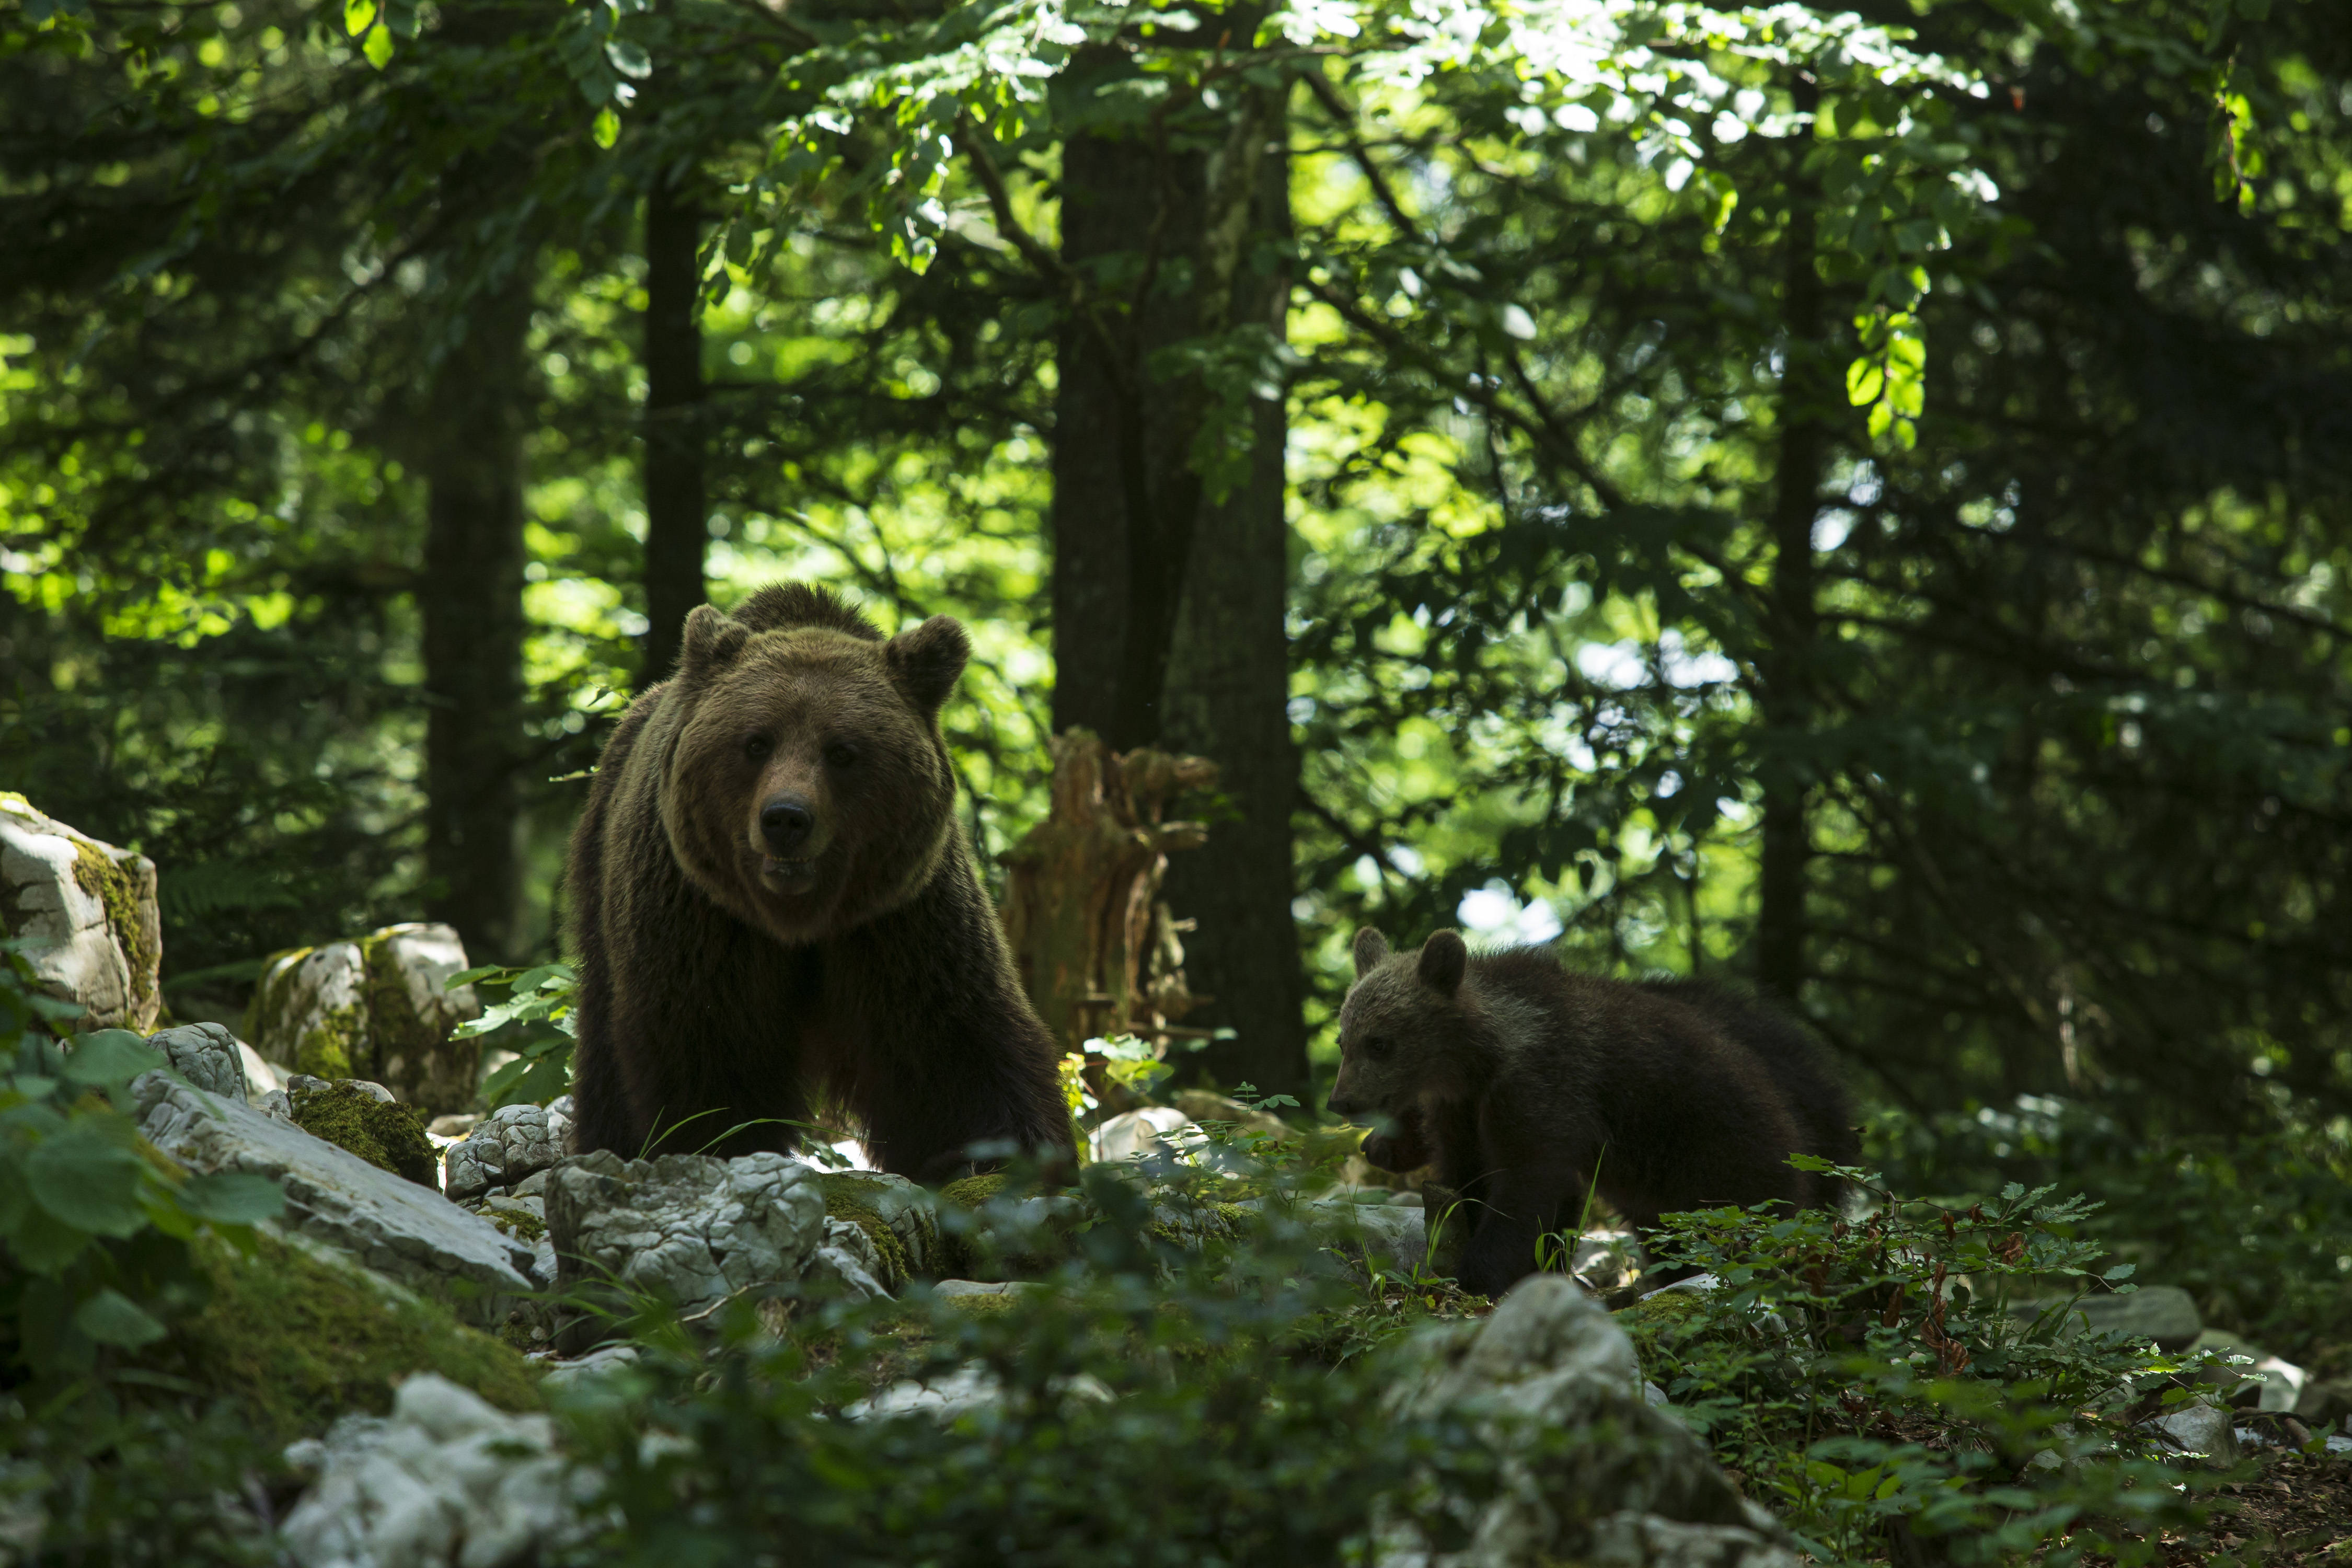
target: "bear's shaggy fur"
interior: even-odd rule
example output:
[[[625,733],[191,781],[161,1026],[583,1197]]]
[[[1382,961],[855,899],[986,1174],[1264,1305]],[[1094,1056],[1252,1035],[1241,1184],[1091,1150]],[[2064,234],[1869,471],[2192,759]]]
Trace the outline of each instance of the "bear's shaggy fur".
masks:
[[[954,1173],[973,1142],[1006,1141],[1040,1152],[1068,1148],[1070,1134],[1052,1039],[1023,993],[955,812],[957,787],[938,715],[970,654],[963,627],[942,616],[886,641],[863,616],[819,589],[784,584],[756,593],[730,616],[704,605],[688,617],[677,674],[637,698],[610,740],[571,847],[567,880],[571,942],[579,959],[575,1090],[577,1147],[635,1156],[655,1134],[706,1111],[667,1151],[688,1152],[733,1128],[713,1153],[793,1149],[814,1086],[824,1085],[863,1121],[869,1154],[886,1170],[929,1179]]]
[[[1371,1163],[1400,1171],[1434,1163],[1436,1183],[1464,1201],[1471,1229],[1458,1273],[1465,1289],[1496,1296],[1535,1268],[1538,1237],[1577,1220],[1598,1168],[1597,1192],[1629,1222],[1645,1232],[1664,1212],[1780,1199],[1794,1205],[1828,1205],[1835,1197],[1832,1184],[1784,1164],[1793,1152],[1850,1163],[1858,1151],[1843,1097],[1797,1025],[1736,994],[1691,981],[1630,984],[1570,973],[1539,948],[1471,955],[1456,931],[1439,931],[1416,952],[1391,953],[1381,933],[1366,928],[1354,942],[1357,977],[1340,1013],[1341,1065],[1329,1106],[1345,1117],[1382,1116],[1390,1126],[1363,1145]]]

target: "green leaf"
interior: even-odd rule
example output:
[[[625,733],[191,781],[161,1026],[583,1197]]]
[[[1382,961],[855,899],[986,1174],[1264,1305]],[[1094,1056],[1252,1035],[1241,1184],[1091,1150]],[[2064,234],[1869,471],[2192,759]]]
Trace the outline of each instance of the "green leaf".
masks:
[[[284,1211],[287,1197],[278,1184],[265,1176],[246,1173],[224,1173],[194,1177],[178,1191],[180,1205],[196,1216],[221,1224],[251,1224],[277,1217]]]
[[[110,1029],[78,1037],[62,1067],[62,1076],[74,1083],[110,1089],[117,1089],[140,1073],[169,1065],[167,1057],[148,1046],[140,1037],[127,1030]]]
[[[444,979],[444,987],[451,989],[512,973],[499,965],[484,965],[460,971]]]
[[[1885,382],[1884,372],[1875,358],[1863,357],[1853,361],[1847,368],[1845,381],[1850,405],[1859,407],[1875,404],[1881,397]]]
[[[394,41],[389,29],[379,24],[369,31],[362,47],[362,54],[372,66],[381,71],[388,63],[394,51]]]
[[[129,1237],[148,1223],[138,1195],[144,1165],[134,1151],[110,1140],[85,1121],[35,1147],[25,1164],[27,1184],[35,1202],[52,1217],[73,1228],[99,1236]]]
[[[82,1302],[73,1315],[72,1322],[82,1333],[99,1343],[131,1348],[149,1343],[163,1336],[166,1331],[162,1323],[120,1291],[107,1287]]]
[[[343,18],[348,37],[359,37],[375,20],[378,9],[376,0],[345,0]]]
[[[37,1275],[54,1276],[79,1256],[94,1239],[87,1230],[61,1222],[37,1205],[26,1207],[18,1221],[8,1229],[7,1245],[14,1260]]]
[[[620,127],[618,116],[609,104],[599,110],[592,125],[592,137],[599,148],[609,150],[616,143]]]

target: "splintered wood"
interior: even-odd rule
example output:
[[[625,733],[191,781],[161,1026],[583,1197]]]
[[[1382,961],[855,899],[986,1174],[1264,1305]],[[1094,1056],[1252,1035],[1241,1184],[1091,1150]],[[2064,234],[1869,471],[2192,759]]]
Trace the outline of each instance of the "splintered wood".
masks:
[[[1088,1038],[1132,1034],[1163,1046],[1167,1038],[1204,1033],[1180,1028],[1173,1021],[1205,999],[1186,990],[1180,932],[1192,923],[1174,921],[1158,897],[1170,852],[1199,847],[1207,835],[1199,822],[1164,819],[1182,796],[1213,786],[1218,769],[1208,760],[1143,749],[1116,754],[1090,731],[1075,728],[1053,741],[1054,769],[1049,818],[1028,833],[1010,853],[1005,926],[1022,982],[1045,1022],[1073,1053]]]

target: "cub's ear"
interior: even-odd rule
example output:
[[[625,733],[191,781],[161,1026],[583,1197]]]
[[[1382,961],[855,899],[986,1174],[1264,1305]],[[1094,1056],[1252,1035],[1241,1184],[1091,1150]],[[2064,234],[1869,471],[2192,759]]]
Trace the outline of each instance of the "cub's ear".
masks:
[[[731,619],[709,604],[697,606],[686,618],[679,663],[679,674],[689,680],[712,673],[735,659],[751,637],[750,628]]]
[[[1467,958],[1466,946],[1458,931],[1449,929],[1433,932],[1421,950],[1417,969],[1418,976],[1422,983],[1446,996],[1451,996],[1458,990],[1465,973]]]
[[[969,658],[971,649],[968,635],[959,622],[946,616],[934,616],[920,626],[889,639],[883,649],[892,674],[921,710],[934,714],[950,693]]]
[[[1368,927],[1360,930],[1354,941],[1352,950],[1356,975],[1360,981],[1390,955],[1391,948],[1382,934],[1375,929]]]

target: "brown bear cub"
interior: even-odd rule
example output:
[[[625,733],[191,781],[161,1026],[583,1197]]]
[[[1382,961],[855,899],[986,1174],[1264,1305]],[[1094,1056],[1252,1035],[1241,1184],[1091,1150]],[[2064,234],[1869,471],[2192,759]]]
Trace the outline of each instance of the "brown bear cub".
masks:
[[[575,1090],[577,1146],[635,1156],[656,1132],[709,1111],[667,1151],[691,1150],[746,1121],[711,1152],[791,1151],[813,1087],[824,1086],[864,1122],[869,1153],[884,1170],[931,1179],[955,1172],[974,1142],[1008,1142],[1043,1153],[1071,1142],[1053,1041],[1024,994],[956,814],[957,786],[938,716],[970,655],[964,628],[942,616],[886,641],[864,617],[822,590],[785,584],[757,592],[730,616],[707,605],[689,615],[677,675],[637,698],[608,742],[571,847],[567,881],[571,942],[579,958]]]
[[[1400,1171],[1434,1163],[1436,1182],[1460,1199],[1469,1230],[1458,1273],[1465,1289],[1496,1296],[1536,1268],[1538,1236],[1577,1223],[1598,1168],[1598,1195],[1644,1233],[1664,1212],[1775,1200],[1823,1207],[1835,1200],[1832,1184],[1783,1163],[1797,1152],[1849,1163],[1858,1152],[1843,1096],[1796,1025],[1735,994],[1687,981],[1632,984],[1570,973],[1548,951],[1524,948],[1472,955],[1455,931],[1439,931],[1416,952],[1392,953],[1379,931],[1363,929],[1353,944],[1357,977],[1340,1014],[1341,1066],[1329,1107],[1343,1117],[1382,1116],[1391,1125],[1362,1148],[1371,1163]]]

